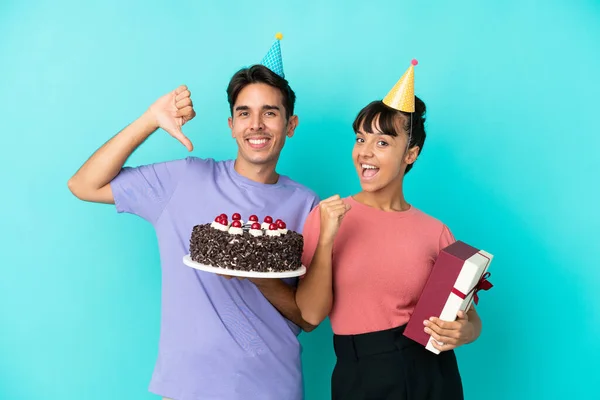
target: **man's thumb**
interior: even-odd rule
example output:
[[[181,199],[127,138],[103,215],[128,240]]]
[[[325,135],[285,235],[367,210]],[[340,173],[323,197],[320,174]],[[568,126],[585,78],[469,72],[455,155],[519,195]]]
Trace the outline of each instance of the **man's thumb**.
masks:
[[[180,128],[175,128],[170,132],[169,132],[172,136],[182,143],[190,152],[193,150],[193,146],[191,142],[183,133]]]

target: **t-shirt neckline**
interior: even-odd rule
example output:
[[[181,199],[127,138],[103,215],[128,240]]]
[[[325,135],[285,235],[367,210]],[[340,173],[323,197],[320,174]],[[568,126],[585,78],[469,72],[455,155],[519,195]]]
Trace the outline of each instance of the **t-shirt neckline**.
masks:
[[[404,218],[415,214],[418,210],[413,206],[411,204],[409,209],[404,211],[386,211],[375,208],[367,205],[355,200],[353,196],[348,196],[347,200],[352,207],[360,211],[362,215],[367,214],[371,215],[375,217],[398,218]]]
[[[227,168],[229,173],[233,180],[241,184],[246,185],[252,186],[263,189],[271,189],[280,188],[283,184],[285,177],[279,173],[278,181],[273,184],[269,184],[257,182],[250,179],[238,173],[235,169],[235,160],[233,159],[227,161]]]

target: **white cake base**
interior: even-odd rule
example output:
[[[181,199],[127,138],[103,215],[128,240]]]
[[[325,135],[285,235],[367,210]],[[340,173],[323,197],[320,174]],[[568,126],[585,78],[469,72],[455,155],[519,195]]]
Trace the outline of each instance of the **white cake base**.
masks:
[[[250,278],[288,278],[301,276],[306,273],[306,267],[302,266],[296,270],[292,271],[276,272],[269,272],[247,271],[228,269],[201,264],[192,260],[189,254],[183,257],[183,263],[188,266],[195,269],[207,272],[223,275]]]

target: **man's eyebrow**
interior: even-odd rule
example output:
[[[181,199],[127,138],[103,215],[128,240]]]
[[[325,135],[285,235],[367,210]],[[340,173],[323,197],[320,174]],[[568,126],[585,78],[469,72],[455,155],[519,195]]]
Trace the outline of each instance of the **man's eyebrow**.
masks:
[[[280,108],[278,106],[274,105],[263,105],[262,109],[265,110],[279,110]]]
[[[263,105],[262,108],[262,110],[280,110],[280,107],[275,105]],[[250,110],[250,107],[245,105],[240,105],[235,107],[235,111],[245,111]]]

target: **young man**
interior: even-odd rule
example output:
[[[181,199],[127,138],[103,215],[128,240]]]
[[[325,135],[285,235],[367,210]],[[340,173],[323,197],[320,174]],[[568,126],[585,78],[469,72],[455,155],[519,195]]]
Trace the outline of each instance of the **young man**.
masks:
[[[133,151],[160,127],[179,140],[191,151],[193,144],[182,134],[181,127],[195,116],[189,89],[183,86],[157,100],[144,114],[102,146],[69,181],[69,187],[75,196],[86,201],[115,204],[117,211],[136,214],[150,222],[156,230],[161,257],[162,287],[161,333],[158,358],[149,389],[153,393],[176,400],[200,399],[231,400],[235,399],[298,400],[303,399],[300,347],[297,337],[301,329],[309,331],[315,328],[302,319],[294,298],[296,280],[263,279],[237,280],[195,270],[182,264],[182,258],[188,251],[190,234],[194,225],[213,221],[215,215],[238,212],[242,215],[268,214],[285,220],[290,229],[301,231],[305,218],[319,200],[314,192],[275,171],[285,140],[294,134],[299,119],[294,114],[295,95],[284,78],[262,64],[238,71],[230,81],[227,91],[231,112],[229,126],[238,146],[236,160],[218,161],[193,157],[132,168],[122,166]]]

